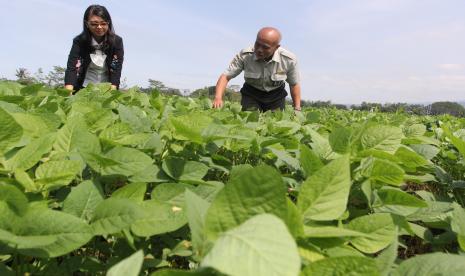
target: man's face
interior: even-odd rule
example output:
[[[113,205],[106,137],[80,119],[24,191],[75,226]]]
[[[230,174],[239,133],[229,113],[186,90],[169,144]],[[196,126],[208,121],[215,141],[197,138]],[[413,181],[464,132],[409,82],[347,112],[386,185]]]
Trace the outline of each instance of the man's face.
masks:
[[[266,60],[272,57],[275,51],[279,48],[279,44],[274,41],[265,38],[257,37],[257,38],[254,45],[254,53],[258,60]]]

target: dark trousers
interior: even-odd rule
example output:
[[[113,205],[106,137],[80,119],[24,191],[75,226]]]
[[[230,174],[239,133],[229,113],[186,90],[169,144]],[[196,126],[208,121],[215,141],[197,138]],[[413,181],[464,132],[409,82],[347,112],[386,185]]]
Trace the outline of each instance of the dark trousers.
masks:
[[[284,110],[285,106],[285,98],[287,95],[284,84],[280,87],[274,90],[268,92],[257,89],[254,87],[245,83],[240,91],[242,96],[241,103],[243,111],[249,111],[258,110],[264,112],[270,110]]]

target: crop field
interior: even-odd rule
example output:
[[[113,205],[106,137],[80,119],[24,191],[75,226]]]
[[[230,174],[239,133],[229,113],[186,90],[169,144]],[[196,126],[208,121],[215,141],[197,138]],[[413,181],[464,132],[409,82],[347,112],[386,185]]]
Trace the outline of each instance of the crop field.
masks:
[[[134,89],[112,92],[107,85],[90,86],[70,97],[66,90],[46,88],[41,85],[23,86],[14,82],[0,82],[0,275],[239,275],[449,275],[465,275],[465,120],[450,116],[414,116],[402,113],[385,113],[309,108],[295,114],[291,108],[275,113],[242,112],[238,103],[226,103],[223,109],[211,109],[211,100],[143,93]]]

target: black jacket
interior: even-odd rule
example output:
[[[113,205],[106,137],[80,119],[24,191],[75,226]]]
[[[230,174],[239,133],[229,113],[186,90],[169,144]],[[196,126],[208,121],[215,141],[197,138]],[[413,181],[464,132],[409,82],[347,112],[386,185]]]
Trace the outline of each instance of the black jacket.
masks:
[[[65,74],[65,85],[73,85],[75,90],[81,89],[84,81],[86,72],[91,61],[90,54],[94,49],[78,35],[78,36],[74,38],[72,47],[68,57],[67,68]],[[124,57],[124,50],[122,38],[115,34],[115,42],[113,46],[107,48],[104,52],[107,56],[106,61],[106,65],[108,69],[110,82],[119,88],[122,68]]]

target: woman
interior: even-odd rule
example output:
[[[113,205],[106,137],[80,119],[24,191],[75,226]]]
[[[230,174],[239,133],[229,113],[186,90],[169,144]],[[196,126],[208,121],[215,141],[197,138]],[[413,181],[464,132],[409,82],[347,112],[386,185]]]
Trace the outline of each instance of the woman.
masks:
[[[122,38],[114,33],[112,21],[110,15],[105,7],[98,5],[91,5],[85,10],[83,21],[83,29],[82,33],[73,39],[73,44],[68,58],[67,67],[65,74],[65,88],[69,90],[78,90],[86,86],[90,83],[95,83],[110,82],[112,89],[118,89],[120,83],[121,73],[124,56],[124,52]]]

